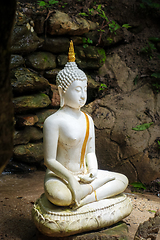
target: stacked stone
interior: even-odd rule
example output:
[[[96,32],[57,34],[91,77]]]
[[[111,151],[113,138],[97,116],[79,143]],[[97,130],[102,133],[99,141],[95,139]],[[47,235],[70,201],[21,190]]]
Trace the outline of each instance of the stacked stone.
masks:
[[[102,56],[98,52],[96,47],[92,46],[93,50],[91,52],[91,46],[86,51],[83,47],[82,36],[75,36],[78,35],[82,35],[87,32],[96,28],[96,24],[82,20],[80,24],[76,25],[71,20],[67,14],[57,12],[48,20],[48,34],[44,37],[45,32],[44,19],[42,18],[43,21],[39,21],[37,15],[34,21],[32,19],[33,15],[27,17],[24,13],[23,15],[24,9],[19,8],[16,15],[16,23],[13,31],[11,53],[11,80],[13,95],[13,102],[15,114],[14,150],[13,153],[12,167],[17,170],[33,170],[43,162],[43,124],[45,119],[59,108],[59,97],[58,90],[56,86],[56,75],[64,66],[67,62],[67,57],[70,40],[73,39],[75,45],[81,45],[76,47],[77,57],[80,67],[91,68],[98,69],[102,64],[101,60]],[[92,100],[98,89],[98,85],[93,80],[89,78],[89,84],[90,88],[89,95]],[[58,27],[57,21],[62,22],[62,19],[69,19],[68,28],[66,25],[63,29]],[[64,34],[64,29],[67,37],[61,36],[60,35]],[[85,60],[88,59],[88,67]]]

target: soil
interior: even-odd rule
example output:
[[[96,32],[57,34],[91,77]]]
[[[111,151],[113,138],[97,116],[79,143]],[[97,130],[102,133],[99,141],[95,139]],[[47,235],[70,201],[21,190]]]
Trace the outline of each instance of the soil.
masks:
[[[1,211],[0,224],[0,240],[36,240],[36,229],[32,221],[31,215],[31,211],[33,207],[33,204],[40,195],[44,192],[43,185],[45,171],[38,171],[37,172],[25,174],[20,174],[0,175],[0,207]],[[160,198],[150,193],[146,194],[131,192],[129,188],[127,188],[126,193],[132,200],[133,207],[133,211],[128,217],[124,219],[128,227],[128,239],[131,240],[133,239],[139,224],[145,221],[150,217],[154,217],[154,212],[158,209],[160,205]],[[160,240],[160,231],[157,239]]]

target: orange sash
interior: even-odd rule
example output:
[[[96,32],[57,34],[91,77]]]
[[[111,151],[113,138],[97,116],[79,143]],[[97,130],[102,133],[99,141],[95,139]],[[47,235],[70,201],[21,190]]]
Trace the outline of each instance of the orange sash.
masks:
[[[86,113],[83,112],[85,116],[86,120],[86,132],[84,140],[82,147],[81,153],[80,164],[80,169],[82,166],[85,167],[84,164],[85,166],[84,160],[86,148],[87,143],[89,135],[89,119]]]

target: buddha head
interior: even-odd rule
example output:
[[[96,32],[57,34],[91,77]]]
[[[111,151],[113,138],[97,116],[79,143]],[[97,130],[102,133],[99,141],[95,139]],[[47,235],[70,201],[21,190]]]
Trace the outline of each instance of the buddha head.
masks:
[[[62,108],[65,104],[65,99],[67,99],[67,97],[68,93],[71,97],[71,94],[66,92],[72,91],[70,90],[73,88],[77,89],[77,91],[79,91],[81,87],[82,87],[87,90],[86,87],[87,81],[87,77],[83,71],[79,69],[76,63],[75,62],[75,55],[74,50],[73,43],[71,40],[70,44],[68,56],[68,61],[64,68],[58,73],[56,79],[56,83],[57,83],[60,96],[60,105]],[[81,86],[77,86],[79,85],[83,85]],[[82,81],[80,82],[78,81]],[[77,83],[79,82],[79,84]],[[86,102],[86,99],[85,100]]]

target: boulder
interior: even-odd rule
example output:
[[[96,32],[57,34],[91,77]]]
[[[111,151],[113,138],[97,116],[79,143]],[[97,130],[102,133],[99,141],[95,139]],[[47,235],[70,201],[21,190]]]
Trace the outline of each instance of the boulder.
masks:
[[[26,54],[34,51],[43,44],[44,40],[39,38],[36,34],[35,32],[31,32],[27,27],[28,26],[22,25],[24,26],[15,26],[13,30],[12,39],[12,41],[11,52],[15,54]]]
[[[46,94],[40,93],[38,94],[31,95],[25,96],[17,97],[13,99],[13,103],[15,111],[15,113],[19,113],[28,111],[32,111],[40,108],[44,108],[50,105],[51,102],[49,98]]]
[[[104,63],[106,59],[105,49],[104,51],[104,49],[93,46],[89,46],[85,47],[86,48],[80,46],[76,46],[75,48],[76,56],[76,61],[80,68],[85,69],[97,69],[101,67]]]
[[[94,23],[90,21],[80,17],[76,17],[73,19],[67,14],[63,12],[57,11],[55,13],[51,15],[48,21],[47,30],[49,34],[54,35],[67,35],[65,34],[72,35],[81,35],[91,30],[95,30],[97,26],[97,23]]]
[[[50,83],[55,84],[56,84],[56,77],[58,73],[60,70],[61,69],[56,69],[58,68],[50,70],[49,70],[44,73],[44,77],[46,77],[49,81]]]
[[[125,61],[124,63],[118,55],[119,54],[113,54],[106,57],[105,62],[103,65],[99,70],[99,72],[100,76],[104,76],[107,74],[112,79],[116,79],[119,87],[120,87],[121,90],[125,92],[133,90],[137,88],[136,84],[135,86],[134,84],[134,80],[136,77],[138,73],[138,69],[137,69],[133,72],[131,69],[126,66]]]
[[[51,90],[51,94],[50,92],[51,98],[51,105],[56,108],[59,108],[60,106],[60,98],[57,86],[53,84],[50,84]]]
[[[131,182],[136,181],[140,181],[144,183],[148,183],[160,177],[160,163],[158,155],[153,154],[153,147],[151,152],[151,146],[156,143],[157,139],[158,139],[160,130],[159,123],[155,121],[148,129],[141,131],[132,130],[135,126],[153,122],[155,110],[158,103],[155,99],[155,97],[150,87],[147,84],[135,90],[128,93],[112,94],[106,96],[100,100],[96,100],[85,108],[86,111],[91,114],[94,120],[96,129],[96,146],[98,159],[100,168],[121,172],[127,176]],[[158,144],[157,146],[157,154],[158,154]],[[156,113],[160,115],[160,111]],[[159,92],[157,99],[159,99]]]
[[[28,55],[26,59],[26,64],[27,66],[39,71],[44,70],[49,70],[55,68],[56,68],[56,56],[51,53],[47,52],[35,52],[35,53]]]
[[[59,53],[68,52],[69,46],[69,42],[70,42],[68,38],[62,37],[52,38],[46,37],[44,40],[44,41],[43,45],[41,49],[45,51],[46,51],[56,54],[54,53]]]
[[[36,126],[42,129],[43,127],[44,122],[46,118],[53,114],[58,110],[56,109],[45,109],[43,110],[42,110],[36,113],[36,114],[38,118],[38,123],[37,121]]]
[[[11,84],[13,92],[14,93],[19,94],[31,92],[35,92],[46,89],[49,85],[48,80],[41,76],[39,76],[34,72],[26,68],[22,67],[23,68],[17,68],[13,70],[12,71],[11,80]]]
[[[20,55],[11,55],[10,69],[15,68],[19,66],[24,64],[25,62],[24,58]]]
[[[31,143],[41,140],[43,138],[43,134],[41,130],[39,128],[33,127],[26,127],[22,130],[16,131],[14,133],[14,145],[19,145],[28,144],[29,142],[33,142]]]
[[[41,161],[42,159],[43,161],[43,143],[29,143],[25,145],[19,145],[14,147],[13,152],[13,159],[19,161],[26,163],[36,163]]]
[[[19,127],[29,126],[33,126],[37,121],[38,123],[38,118],[37,116],[32,114],[27,114],[29,115],[20,115],[16,116],[16,125]]]

